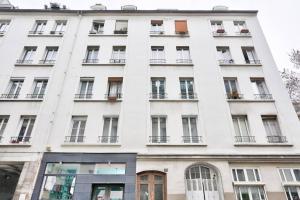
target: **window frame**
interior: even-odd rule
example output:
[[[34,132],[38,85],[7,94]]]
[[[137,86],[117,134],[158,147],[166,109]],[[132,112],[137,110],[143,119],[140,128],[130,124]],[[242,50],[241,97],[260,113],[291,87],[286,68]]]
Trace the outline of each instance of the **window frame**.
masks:
[[[119,139],[119,127],[120,123],[119,116],[117,115],[104,115],[103,118],[103,127],[102,132],[100,136],[100,142],[103,144],[118,144],[119,142],[118,137]],[[116,135],[112,135],[113,121],[113,119],[116,119],[117,121],[117,126]],[[105,129],[105,120],[108,119],[109,119],[109,125],[107,135],[104,135]],[[105,138],[106,137],[108,138]]]
[[[36,120],[37,117],[34,115],[22,115],[20,118],[18,127],[17,132],[18,132],[18,136],[16,136],[18,142],[30,142],[30,138],[32,137],[34,131]],[[24,120],[28,120],[28,122],[27,124],[24,132],[23,135],[20,136],[21,131],[24,124]],[[31,124],[32,122],[32,129],[30,130],[29,128]],[[29,130],[29,134],[28,132]],[[20,139],[21,137],[21,141]]]
[[[195,86],[195,82],[193,77],[180,77],[179,79],[180,91],[180,95],[181,99],[187,99],[185,100],[192,99],[196,99]],[[184,82],[184,94],[182,88],[182,84],[180,83]],[[191,93],[189,93],[189,88],[190,84],[192,89]]]

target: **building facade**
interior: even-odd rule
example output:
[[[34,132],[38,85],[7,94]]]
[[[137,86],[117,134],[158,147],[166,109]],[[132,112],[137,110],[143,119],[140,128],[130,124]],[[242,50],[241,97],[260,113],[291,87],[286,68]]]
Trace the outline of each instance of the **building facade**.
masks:
[[[0,90],[1,94],[0,107],[0,199],[28,200],[47,199],[104,200],[234,200],[294,200],[300,197],[300,129],[298,119],[283,85],[262,30],[257,19],[257,11],[205,10],[184,11],[174,10],[126,10],[0,9],[0,16]]]

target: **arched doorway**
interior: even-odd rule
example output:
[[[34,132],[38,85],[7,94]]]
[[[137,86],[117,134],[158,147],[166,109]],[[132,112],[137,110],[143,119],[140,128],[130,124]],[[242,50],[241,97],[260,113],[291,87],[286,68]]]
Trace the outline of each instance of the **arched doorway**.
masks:
[[[167,200],[166,181],[166,174],[162,172],[156,171],[145,171],[137,174],[137,200]]]
[[[216,170],[211,167],[207,165],[197,164],[191,166],[187,169],[185,173],[186,191],[187,200],[222,200],[221,194],[220,189],[221,191],[221,183],[220,179]]]

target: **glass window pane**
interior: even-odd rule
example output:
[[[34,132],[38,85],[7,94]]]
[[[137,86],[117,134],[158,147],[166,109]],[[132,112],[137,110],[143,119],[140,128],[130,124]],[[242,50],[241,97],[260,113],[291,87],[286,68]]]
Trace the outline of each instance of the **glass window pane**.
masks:
[[[300,181],[300,169],[294,169],[294,173],[296,180],[296,181]]]
[[[245,179],[244,170],[242,169],[238,169],[236,170],[237,172],[238,180],[241,181],[245,181]]]
[[[246,169],[248,180],[248,181],[253,182],[255,182],[255,180],[256,182],[254,173],[253,169]]]
[[[152,136],[158,136],[158,118],[157,117],[153,117],[152,120]]]
[[[126,165],[124,164],[96,164],[94,174],[107,174],[114,175],[121,174],[125,174]]]
[[[291,175],[291,170],[289,169],[283,169],[286,179],[287,182],[292,182],[293,180],[292,173]]]
[[[183,130],[183,136],[190,136],[189,130],[188,119],[189,118],[182,118]]]
[[[160,136],[165,137],[166,137],[166,118],[162,117],[160,119]]]
[[[163,184],[155,184],[154,190],[154,194],[155,194],[154,200],[163,200]]]

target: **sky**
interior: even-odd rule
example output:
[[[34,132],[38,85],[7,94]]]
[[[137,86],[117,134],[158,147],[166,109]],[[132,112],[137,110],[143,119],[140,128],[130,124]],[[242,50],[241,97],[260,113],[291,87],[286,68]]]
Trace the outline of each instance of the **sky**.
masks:
[[[259,10],[258,18],[276,62],[278,68],[281,70],[286,67],[291,68],[293,67],[288,55],[292,49],[300,49],[300,0],[53,0],[50,2],[57,2],[61,4],[66,5],[68,9],[88,9],[96,3],[101,3],[107,6],[107,9],[119,9],[123,5],[136,5],[140,9],[156,9],[160,8],[167,9],[165,8],[185,10],[209,10],[216,5],[226,5],[232,10]],[[50,0],[9,0],[13,5],[22,8],[34,8],[38,9],[43,8],[44,4],[49,4]]]

